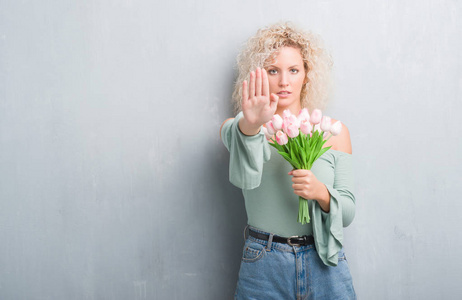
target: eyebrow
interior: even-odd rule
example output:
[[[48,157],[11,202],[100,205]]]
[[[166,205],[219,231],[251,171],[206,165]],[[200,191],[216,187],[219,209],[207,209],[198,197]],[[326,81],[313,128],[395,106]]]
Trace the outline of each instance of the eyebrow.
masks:
[[[288,67],[290,68],[288,69],[296,67],[300,68],[300,65],[296,64],[298,65],[294,65]],[[279,69],[279,68],[273,65],[270,65],[268,66],[274,68]]]

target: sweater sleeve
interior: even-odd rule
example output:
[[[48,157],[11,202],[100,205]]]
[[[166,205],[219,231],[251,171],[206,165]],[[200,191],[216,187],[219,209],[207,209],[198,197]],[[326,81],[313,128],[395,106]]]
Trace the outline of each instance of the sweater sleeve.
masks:
[[[262,130],[257,134],[253,136],[247,136],[242,133],[239,128],[239,120],[243,117],[243,113],[241,111],[235,118],[228,121],[223,125],[221,132],[221,137],[224,144],[230,153],[229,175],[229,179],[232,184],[242,189],[254,189],[260,185],[262,176],[263,164],[270,159],[270,150],[264,134]]]
[[[325,184],[330,194],[330,209],[329,213],[324,212],[316,201],[312,207],[312,217],[313,234],[315,238],[316,247],[319,255],[325,264],[331,266],[336,266],[338,263],[338,251],[342,248],[343,238],[343,227],[347,227],[353,221],[355,214],[355,198],[353,192],[353,182],[352,159],[352,155],[347,153],[339,152],[335,161],[335,176],[333,185]]]

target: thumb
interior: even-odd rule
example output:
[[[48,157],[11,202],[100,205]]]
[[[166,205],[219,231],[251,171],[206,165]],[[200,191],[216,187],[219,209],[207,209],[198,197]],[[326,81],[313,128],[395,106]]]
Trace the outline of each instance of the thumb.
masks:
[[[271,92],[270,99],[270,106],[275,112],[276,110],[279,98],[276,94],[272,93]]]

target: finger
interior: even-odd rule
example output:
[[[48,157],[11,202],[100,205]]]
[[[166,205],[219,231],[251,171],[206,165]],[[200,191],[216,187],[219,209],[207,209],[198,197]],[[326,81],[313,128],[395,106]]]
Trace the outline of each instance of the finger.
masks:
[[[293,169],[292,175],[296,177],[303,177],[309,175],[310,171],[309,170],[301,169],[295,169],[294,171]]]
[[[296,184],[308,184],[310,183],[310,179],[309,181],[306,177],[293,177],[292,180],[293,183]]]
[[[249,92],[249,97],[251,98],[255,96],[255,73],[252,71],[250,74]]]
[[[248,91],[247,82],[248,81],[244,80],[242,86],[242,98],[243,102],[248,100]]]
[[[262,95],[267,96],[269,95],[269,85],[267,73],[266,69],[263,68],[262,71]]]
[[[260,68],[257,68],[256,73],[256,96],[261,96],[262,92],[262,73]]]
[[[302,192],[305,187],[301,184],[294,184],[293,183],[292,188],[296,191]]]

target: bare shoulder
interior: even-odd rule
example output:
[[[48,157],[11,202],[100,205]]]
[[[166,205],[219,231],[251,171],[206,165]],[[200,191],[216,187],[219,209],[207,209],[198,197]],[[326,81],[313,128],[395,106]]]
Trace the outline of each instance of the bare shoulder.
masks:
[[[220,128],[219,135],[220,133],[220,139],[221,137],[221,132],[224,124],[230,120],[233,120],[235,118],[229,118],[225,120],[222,124]]]
[[[335,150],[347,153],[352,154],[352,148],[349,130],[346,125],[342,122],[342,129],[339,135],[335,136],[332,137],[329,142],[331,141],[330,145],[332,145],[332,149]],[[330,119],[332,120],[332,124],[338,121],[334,119]]]

